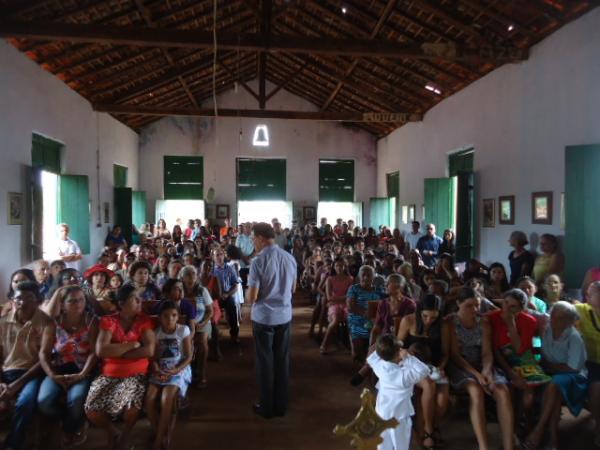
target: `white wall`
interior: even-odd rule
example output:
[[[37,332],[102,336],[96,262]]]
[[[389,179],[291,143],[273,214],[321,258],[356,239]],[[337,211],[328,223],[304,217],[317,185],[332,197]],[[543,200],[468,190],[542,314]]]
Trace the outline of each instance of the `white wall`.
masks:
[[[7,192],[25,192],[24,177],[24,166],[31,165],[31,153],[32,131],[64,143],[63,164],[64,173],[88,175],[91,206],[90,235],[91,253],[84,258],[83,267],[94,261],[102,247],[106,233],[107,225],[96,227],[98,220],[98,179],[96,169],[96,151],[99,134],[100,154],[100,204],[107,202],[113,203],[113,163],[118,163],[129,167],[129,185],[137,188],[138,154],[138,134],[106,114],[96,115],[87,101],[50,73],[46,72],[5,41],[0,41],[0,154],[3,158],[0,170],[0,222],[2,231],[0,235],[0,246],[4,255],[11,255],[0,259],[0,293],[5,291],[10,273],[22,264],[28,262],[24,258],[25,249],[23,235],[23,226],[7,225]]]
[[[218,118],[216,122],[211,118],[195,118],[167,117],[143,129],[140,136],[140,189],[147,192],[149,218],[154,217],[155,200],[163,198],[163,155],[202,155],[204,159],[204,194],[211,186],[216,190],[214,203],[229,204],[232,209],[236,202],[236,157],[283,158],[287,159],[287,200],[295,202],[316,203],[318,199],[318,160],[322,158],[355,159],[355,200],[365,202],[365,217],[368,218],[368,199],[375,195],[376,169],[376,146],[374,137],[366,132],[348,128],[334,122],[316,122],[299,120]],[[281,89],[267,104],[267,109],[303,111],[316,111],[317,107]],[[237,93],[233,90],[218,97],[218,106],[224,108],[259,109],[256,100],[240,87]],[[252,139],[255,126],[263,123],[268,125],[271,145],[267,148],[252,147]],[[212,108],[212,100],[203,106]],[[267,93],[274,87],[267,83]],[[256,90],[256,82],[250,84]],[[143,176],[152,172],[153,176]]]
[[[512,230],[522,230],[529,234],[553,233],[562,236],[559,224],[560,195],[564,190],[564,146],[600,142],[600,7],[572,22],[532,48],[529,61],[503,66],[444,101],[428,112],[422,122],[408,124],[378,142],[378,194],[385,194],[386,173],[400,170],[400,204],[416,204],[419,219],[424,195],[424,178],[447,176],[447,154],[472,145],[475,149],[474,162],[479,184],[478,200],[479,218],[481,222],[481,199],[495,198],[497,215],[497,197],[503,195],[516,195],[516,221],[514,226],[498,225],[496,216],[496,228],[480,228],[480,257],[484,262],[499,261],[506,263],[509,250],[507,239]],[[554,191],[553,225],[531,225],[531,192]]]

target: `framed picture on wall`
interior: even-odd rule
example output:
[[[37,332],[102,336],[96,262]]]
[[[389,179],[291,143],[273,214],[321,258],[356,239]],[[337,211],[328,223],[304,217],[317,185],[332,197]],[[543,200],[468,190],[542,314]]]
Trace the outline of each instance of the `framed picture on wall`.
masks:
[[[483,216],[482,227],[495,227],[495,199],[491,198],[492,199],[483,199]]]
[[[515,221],[515,195],[509,196],[500,196],[498,201],[499,211],[499,224],[514,225]]]
[[[544,192],[536,192],[532,193],[532,224],[543,224],[550,225],[552,224],[553,204],[553,193],[549,190]]]
[[[8,225],[23,225],[23,197],[22,193],[9,192],[8,195]]]
[[[312,206],[304,206],[303,209],[303,219],[306,223],[306,221],[311,221],[316,219],[316,212],[314,207]]]
[[[414,204],[410,204],[412,205],[408,205],[408,222],[412,222],[416,220],[416,205]]]
[[[229,218],[229,205],[219,204],[216,207],[216,218],[219,219],[225,219]]]

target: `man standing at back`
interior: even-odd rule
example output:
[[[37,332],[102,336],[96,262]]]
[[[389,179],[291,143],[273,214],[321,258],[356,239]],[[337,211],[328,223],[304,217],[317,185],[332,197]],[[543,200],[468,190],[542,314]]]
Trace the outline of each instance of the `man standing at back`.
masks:
[[[436,264],[440,246],[443,240],[435,234],[436,228],[434,224],[427,224],[426,229],[427,230],[426,234],[419,239],[416,246],[422,256],[425,265],[430,268],[434,268]]]
[[[259,388],[260,402],[253,407],[255,413],[265,418],[285,415],[288,403],[290,353],[289,349],[292,313],[292,295],[295,291],[297,271],[295,259],[288,253],[275,244],[275,233],[273,227],[266,223],[259,223],[253,226],[255,248],[257,256],[252,260],[248,282],[247,301],[252,304],[251,316],[255,346],[257,375]]]
[[[79,270],[79,262],[82,258],[81,250],[76,242],[69,238],[70,226],[65,223],[61,223],[59,227],[58,256],[65,262],[67,268],[71,268]]]

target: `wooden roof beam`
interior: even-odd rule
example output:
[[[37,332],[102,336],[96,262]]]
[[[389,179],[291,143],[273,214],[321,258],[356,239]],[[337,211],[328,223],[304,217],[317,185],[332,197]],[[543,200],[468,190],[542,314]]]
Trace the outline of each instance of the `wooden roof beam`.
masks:
[[[480,12],[505,26],[506,33],[509,33],[508,28],[510,26],[514,27],[518,31],[526,36],[535,40],[537,39],[537,34],[515,20],[507,17],[491,8],[480,1],[466,0],[460,0],[460,2],[466,5],[470,8]]]
[[[233,117],[287,119],[320,121],[371,122],[379,123],[384,122],[417,121],[423,120],[421,115],[401,112],[323,112],[243,109],[219,109],[217,114],[221,117]],[[94,104],[93,109],[98,112],[104,112],[116,114],[126,114],[162,116],[214,117],[215,113],[213,108],[169,108],[135,105]]]
[[[220,66],[228,73],[233,80],[239,82],[242,87],[253,97],[259,102],[259,95],[242,80],[238,77],[232,69],[225,63],[221,57],[217,56],[217,61]]]
[[[275,95],[282,89],[286,88],[289,84],[291,82],[309,65],[309,61],[305,60],[303,64],[291,73],[286,77],[282,79],[280,83],[268,94],[266,96],[266,102],[270,99]]]
[[[218,37],[219,49],[229,49],[268,52],[310,53],[362,57],[400,58],[434,60],[466,60],[507,62],[527,59],[528,50],[507,46],[481,46],[477,48],[460,47],[452,44],[426,43],[419,45],[404,45],[388,41],[373,41],[361,39],[334,39],[308,38],[272,35],[269,43],[264,43],[262,35],[253,33],[228,34],[222,32]],[[113,27],[90,25],[0,21],[0,36],[22,38],[80,42],[101,42],[122,45],[157,47],[208,48],[213,46],[212,33],[201,31],[170,29],[153,29],[134,27]]]

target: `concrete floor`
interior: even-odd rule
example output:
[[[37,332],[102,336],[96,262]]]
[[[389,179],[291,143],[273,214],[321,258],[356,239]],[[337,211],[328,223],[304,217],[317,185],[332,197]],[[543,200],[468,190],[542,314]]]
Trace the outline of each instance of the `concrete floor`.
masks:
[[[189,417],[179,417],[174,436],[173,449],[182,450],[347,450],[351,448],[349,442],[332,434],[335,424],[345,424],[352,420],[360,405],[359,397],[361,390],[350,386],[349,379],[355,369],[348,353],[340,352],[326,356],[320,356],[316,342],[307,336],[311,310],[304,297],[299,296],[295,301],[292,350],[292,378],[290,411],[287,417],[265,420],[254,415],[250,407],[256,399],[252,344],[249,322],[242,324],[241,354],[223,338],[222,350],[225,357],[219,362],[209,363],[209,387],[204,390],[191,389],[191,405]],[[443,427],[446,450],[469,450],[477,448],[466,411],[455,412],[446,421]],[[570,418],[562,422],[562,449],[593,450],[593,428],[589,414],[584,413],[577,419]],[[135,449],[147,449],[149,423],[143,418],[137,425],[134,434]],[[92,450],[105,449],[103,435],[97,430],[90,429],[88,442],[80,447]],[[492,449],[499,449],[499,427],[492,422],[488,427],[492,442]],[[40,448],[52,448],[43,444]]]

